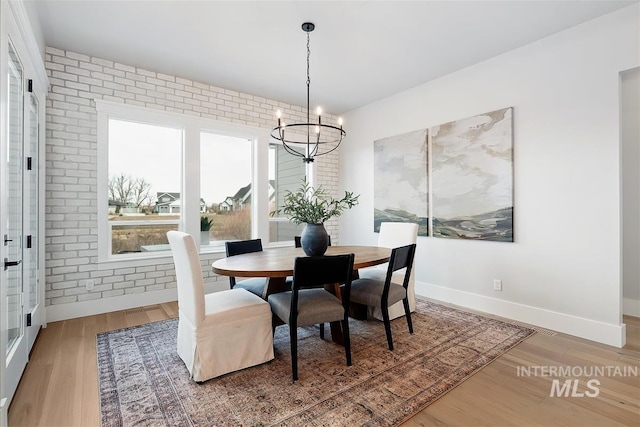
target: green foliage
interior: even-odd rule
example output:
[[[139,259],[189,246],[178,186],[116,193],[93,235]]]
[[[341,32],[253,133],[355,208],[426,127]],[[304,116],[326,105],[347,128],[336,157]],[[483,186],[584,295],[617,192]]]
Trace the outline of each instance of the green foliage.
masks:
[[[201,216],[200,230],[203,231],[208,231],[210,230],[213,223],[213,219],[209,219],[208,217],[203,215],[204,216]]]
[[[284,203],[278,210],[271,212],[271,216],[278,214],[282,214],[289,217],[290,221],[294,222],[297,224],[304,223],[319,224],[323,223],[331,218],[340,216],[345,210],[349,209],[358,204],[359,195],[354,196],[352,192],[345,191],[344,197],[340,199],[334,199],[320,186],[317,188],[312,188],[305,178],[301,187],[296,192],[286,191],[284,199]]]

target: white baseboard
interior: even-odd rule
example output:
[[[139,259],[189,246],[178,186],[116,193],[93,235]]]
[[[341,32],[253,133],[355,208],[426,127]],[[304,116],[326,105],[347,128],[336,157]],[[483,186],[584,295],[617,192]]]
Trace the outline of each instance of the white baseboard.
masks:
[[[416,282],[416,294],[430,298],[511,319],[544,328],[568,334],[620,348],[626,344],[626,324],[609,324],[602,322],[540,308],[475,294],[422,282]]]
[[[106,313],[173,301],[177,301],[177,290],[175,288],[163,290],[140,293],[107,298],[67,304],[55,305],[46,306],[46,322],[51,322],[71,319],[93,315]],[[210,293],[228,289],[228,283],[218,281],[213,283],[205,283],[204,287],[205,293]]]
[[[566,314],[453,289],[416,281],[416,294],[423,296],[500,316],[617,347],[624,347],[626,340],[626,324],[614,325]],[[163,290],[67,304],[48,306],[46,310],[46,322],[52,322],[157,304],[177,300],[176,289]],[[639,301],[624,298],[624,314],[640,317]],[[205,292],[217,291],[216,286],[205,286]]]
[[[47,323],[105,313],[173,301],[177,301],[177,290],[175,288],[164,290],[140,293],[86,301],[67,304],[51,305],[46,307],[46,317]]]
[[[640,317],[640,300],[636,299],[627,298],[623,298],[623,314],[632,316],[636,317]]]

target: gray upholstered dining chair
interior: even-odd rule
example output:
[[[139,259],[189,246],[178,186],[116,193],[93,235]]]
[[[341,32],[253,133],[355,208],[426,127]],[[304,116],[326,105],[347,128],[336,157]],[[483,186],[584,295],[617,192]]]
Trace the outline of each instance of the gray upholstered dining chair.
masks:
[[[295,258],[292,290],[273,294],[268,297],[268,301],[274,314],[285,323],[289,325],[290,335],[292,374],[293,381],[298,380],[297,328],[325,322],[341,321],[342,325],[347,366],[351,366],[351,356],[349,330],[349,298],[354,261],[354,254],[345,255],[300,257]],[[342,299],[324,289],[326,284],[343,284]]]
[[[378,247],[392,248],[417,243],[418,224],[414,223],[382,222],[380,226],[378,241]],[[374,266],[358,270],[359,278],[367,278],[379,280],[384,280],[386,276],[387,268],[386,264]],[[407,295],[411,312],[415,311],[415,268],[411,273],[407,290]],[[389,306],[389,318],[394,319],[404,315],[404,308],[402,302],[398,302]],[[392,282],[398,284],[402,284],[404,279],[404,272],[400,270],[394,273],[392,277]],[[370,307],[369,312],[375,318],[383,321],[383,316],[379,307]]]
[[[362,278],[353,280],[350,295],[351,302],[380,308],[382,313],[388,344],[390,351],[394,349],[389,316],[389,306],[398,302],[402,301],[410,334],[413,333],[413,329],[407,291],[415,253],[416,244],[412,244],[392,249],[385,278],[384,280],[372,278]],[[402,285],[397,284],[392,282],[392,277],[395,271],[401,270],[405,269]]]
[[[294,247],[298,248],[302,248],[301,236],[294,236]],[[325,329],[324,328],[324,323],[320,323],[319,325],[320,331],[320,338],[324,338]],[[286,282],[290,289],[293,279],[290,275],[286,278]],[[327,239],[328,237],[328,246],[331,246],[331,238],[328,234]]]
[[[301,240],[301,236],[294,236],[294,244],[296,248],[301,248],[302,246]],[[319,328],[320,326],[320,337],[324,339],[324,323],[320,323]],[[289,285],[289,288],[292,281],[292,277],[287,277],[286,281]],[[328,246],[331,246],[331,236],[329,235],[327,236],[328,240]]]
[[[228,257],[248,253],[261,252],[263,249],[261,239],[250,239],[252,240],[234,241],[229,241],[225,242],[226,256]],[[237,282],[235,277],[229,277],[230,284],[230,288],[241,288],[249,291],[258,296],[263,297],[266,284],[266,278],[247,278]]]
[[[177,231],[169,231],[167,235],[175,264],[177,287],[179,316],[177,338],[177,353],[185,364],[192,380],[201,382],[224,374],[264,363],[274,358],[272,326],[272,314],[269,304],[261,298],[243,289],[238,288],[205,294],[201,267],[197,248],[191,235]]]

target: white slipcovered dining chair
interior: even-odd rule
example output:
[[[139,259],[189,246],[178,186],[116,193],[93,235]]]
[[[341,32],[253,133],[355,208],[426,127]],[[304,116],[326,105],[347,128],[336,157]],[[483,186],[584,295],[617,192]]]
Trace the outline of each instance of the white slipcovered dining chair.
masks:
[[[177,347],[178,354],[185,364],[193,380],[200,382],[231,372],[264,363],[274,358],[272,326],[272,316],[270,306],[266,301],[244,289],[231,289],[205,295],[201,267],[195,243],[191,235],[176,231],[169,231],[167,235],[175,264],[177,282],[179,317]]]
[[[378,247],[394,248],[411,244],[415,244],[417,240],[418,224],[410,223],[382,222],[379,230]],[[380,265],[359,270],[359,277],[384,281],[387,272],[388,264]],[[415,267],[411,271],[407,293],[409,304],[410,312],[414,312],[416,303],[415,298]],[[389,307],[389,318],[393,319],[406,315],[402,301],[399,301]],[[395,271],[392,277],[392,283],[402,285],[404,278],[404,270]],[[377,307],[369,307],[368,311],[370,315],[379,320],[383,320],[382,310]]]

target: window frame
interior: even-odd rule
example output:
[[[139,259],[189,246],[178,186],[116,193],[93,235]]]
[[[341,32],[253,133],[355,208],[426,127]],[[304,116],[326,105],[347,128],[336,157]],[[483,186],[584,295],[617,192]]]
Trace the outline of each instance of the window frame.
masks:
[[[98,262],[99,268],[112,268],[120,266],[139,266],[156,264],[161,258],[169,262],[171,257],[170,251],[148,252],[129,254],[111,254],[111,237],[109,233],[108,215],[108,188],[109,120],[114,119],[167,127],[181,128],[183,130],[182,153],[180,165],[182,170],[180,187],[182,208],[178,229],[194,236],[200,253],[216,253],[220,250],[200,246],[200,132],[206,132],[252,140],[252,176],[251,181],[254,197],[251,209],[252,227],[252,238],[260,238],[267,243],[269,237],[268,206],[268,185],[261,185],[268,182],[268,151],[271,138],[268,129],[261,128],[160,110],[96,99],[97,123],[97,190]]]
[[[106,221],[106,244],[107,256],[111,259],[117,260],[124,259],[133,259],[148,258],[141,253],[115,254],[112,253],[112,244],[113,228],[116,226],[136,226],[159,225],[165,225],[176,226],[180,229],[182,221],[184,202],[181,197],[179,208],[180,219],[161,219],[150,221],[145,219],[121,221],[116,220]],[[181,153],[181,157],[178,161],[181,169],[183,168],[183,158],[185,139],[185,127],[168,125],[165,123],[153,123],[148,121],[132,120],[129,118],[121,118],[115,115],[109,115],[106,121],[107,129],[109,129],[110,120],[114,120],[136,124],[155,126],[171,129],[181,130],[181,138],[179,150]],[[108,183],[110,177],[108,164],[109,154],[107,149],[105,157],[106,178]],[[178,188],[183,189],[183,179],[181,177]],[[107,131],[107,146],[108,148],[109,135]],[[107,204],[110,196],[107,192]],[[163,255],[163,251],[159,251],[158,255]]]

